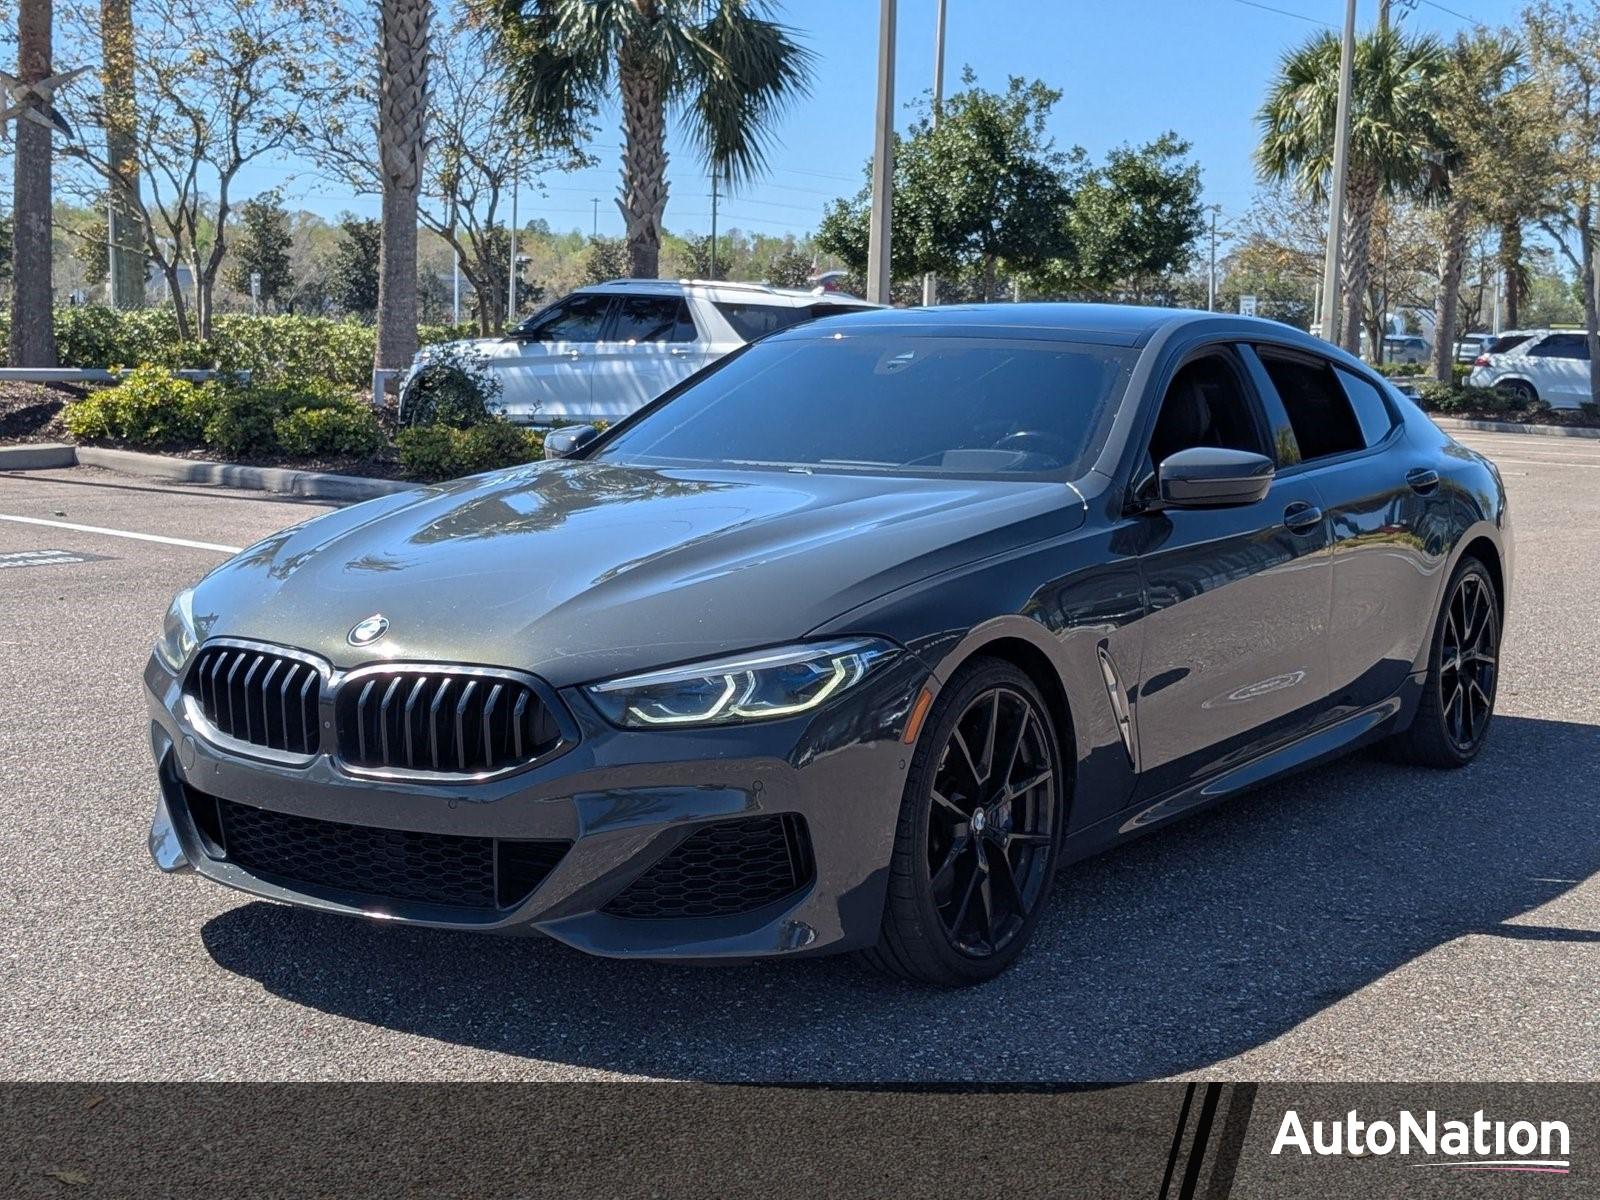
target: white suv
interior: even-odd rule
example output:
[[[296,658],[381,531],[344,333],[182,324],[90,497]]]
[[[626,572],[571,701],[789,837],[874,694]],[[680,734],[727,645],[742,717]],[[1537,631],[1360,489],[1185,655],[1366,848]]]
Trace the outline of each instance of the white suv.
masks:
[[[1580,331],[1536,331],[1505,335],[1490,348],[1490,352],[1479,356],[1467,380],[1470,386],[1496,389],[1529,400],[1541,400],[1558,409],[1575,409],[1591,399],[1590,356],[1586,335]]]
[[[819,317],[877,306],[845,294],[795,290],[745,283],[629,279],[579,288],[520,323],[508,335],[455,343],[475,350],[503,384],[497,407],[513,421],[526,424],[614,422],[631,413],[705,365],[763,335]],[[412,366],[412,376],[426,363],[430,351],[424,350]]]

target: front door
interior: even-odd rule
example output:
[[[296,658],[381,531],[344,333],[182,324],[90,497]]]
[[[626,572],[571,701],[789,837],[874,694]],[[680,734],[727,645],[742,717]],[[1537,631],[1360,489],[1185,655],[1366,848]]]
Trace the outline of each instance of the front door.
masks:
[[[498,345],[490,363],[502,386],[499,403],[506,415],[520,422],[548,423],[558,420],[581,420],[588,415],[593,360],[612,302],[607,295],[592,293],[574,293],[529,319]]]
[[[1250,505],[1203,509],[1165,508],[1132,516],[1147,600],[1141,668],[1135,708],[1140,773],[1139,800],[1172,792],[1307,731],[1316,721],[1328,690],[1325,634],[1331,600],[1328,527],[1317,488],[1306,478],[1275,479],[1265,499]],[[1167,389],[1150,443],[1150,466],[1189,446],[1213,446],[1276,455],[1253,381],[1232,348],[1212,347],[1180,368]]]

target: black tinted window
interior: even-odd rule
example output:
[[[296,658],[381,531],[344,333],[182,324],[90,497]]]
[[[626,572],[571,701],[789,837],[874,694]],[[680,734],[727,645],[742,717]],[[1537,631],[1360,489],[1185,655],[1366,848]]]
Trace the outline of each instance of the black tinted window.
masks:
[[[1586,360],[1590,358],[1585,334],[1554,334],[1545,338],[1527,352],[1531,357],[1556,357]]]
[[[809,308],[742,302],[720,302],[714,302],[715,307],[743,339],[749,341],[809,319],[812,314]]]
[[[624,296],[618,300],[616,318],[607,340],[626,342],[693,342],[697,336],[687,302],[680,298],[639,296]]]
[[[1212,447],[1264,453],[1266,449],[1249,400],[1231,358],[1211,354],[1182,366],[1168,386],[1149,446],[1153,466],[1180,451],[1198,447]]]
[[[600,460],[652,465],[720,463],[894,471],[990,474],[1080,472],[1099,445],[1124,389],[1133,354],[1127,350],[1045,341],[875,334],[819,338],[790,338],[759,344],[733,357],[616,436],[596,457]]]
[[[1493,354],[1500,354],[1508,352],[1529,340],[1529,334],[1514,334],[1497,337],[1490,343],[1487,352]]]
[[[1358,376],[1339,370],[1337,374],[1359,425],[1365,444],[1370,447],[1382,441],[1392,429],[1394,422],[1391,412],[1377,388]]]
[[[567,297],[522,324],[518,330],[519,336],[532,340],[543,341],[593,342],[599,340],[611,299],[603,295],[581,294]]]
[[[1360,424],[1331,365],[1298,359],[1281,358],[1264,354],[1261,359],[1285,407],[1303,461],[1363,449],[1366,444]]]

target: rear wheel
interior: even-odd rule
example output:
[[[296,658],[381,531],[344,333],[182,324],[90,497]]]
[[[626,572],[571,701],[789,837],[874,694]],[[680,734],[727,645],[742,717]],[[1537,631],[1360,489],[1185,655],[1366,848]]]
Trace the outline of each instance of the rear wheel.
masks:
[[[1463,767],[1476,756],[1486,738],[1492,718],[1498,677],[1501,619],[1498,596],[1487,568],[1476,558],[1465,558],[1452,578],[1433,638],[1430,666],[1420,707],[1410,728],[1390,740],[1389,747],[1400,761],[1446,768]]]
[[[1060,849],[1065,781],[1053,722],[1038,690],[1022,670],[999,660],[977,660],[953,676],[930,714],[912,760],[898,825],[881,939],[865,956],[882,970],[921,982],[949,986],[981,982],[998,975],[1021,953],[1048,899]]]
[[[1536,403],[1538,399],[1537,392],[1531,384],[1521,380],[1507,380],[1496,385],[1496,390],[1507,396],[1511,401],[1514,407],[1518,409],[1525,409]]]

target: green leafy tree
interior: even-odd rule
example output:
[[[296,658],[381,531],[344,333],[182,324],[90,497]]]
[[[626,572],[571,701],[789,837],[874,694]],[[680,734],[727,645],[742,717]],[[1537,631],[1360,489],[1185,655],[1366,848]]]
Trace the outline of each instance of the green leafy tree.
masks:
[[[294,284],[290,253],[293,240],[289,215],[277,190],[271,190],[241,204],[239,208],[237,241],[233,249],[232,264],[225,277],[226,284],[235,291],[247,295],[251,294],[251,275],[260,274],[259,297],[263,306],[275,307],[293,292]]]
[[[982,297],[991,300],[1001,264],[1025,271],[1070,253],[1066,223],[1071,157],[1057,150],[1046,129],[1050,113],[1062,94],[1039,81],[1012,77],[1005,92],[984,91],[969,68],[963,75],[963,88],[944,101],[937,127],[928,115],[915,122],[895,150],[895,207],[891,270],[897,275],[975,271],[983,278]],[[853,199],[837,201],[826,211],[815,242],[819,249],[842,259],[853,272],[865,271],[871,195],[867,185]]]
[[[663,220],[668,197],[666,139],[668,110],[682,117],[706,165],[731,184],[750,181],[762,172],[770,132],[787,104],[807,91],[814,59],[786,27],[768,18],[773,6],[766,0],[491,0],[498,51],[508,70],[511,103],[538,145],[575,145],[587,139],[597,107],[619,94],[623,131],[622,186],[617,202],[625,222],[632,277],[657,277]]]
[[[1205,227],[1200,167],[1187,159],[1191,145],[1170,132],[1137,149],[1123,146],[1110,152],[1105,166],[1086,172],[1077,183],[1065,217],[1067,229],[1064,239],[1073,252],[1069,258],[1056,260],[1030,285],[1054,292],[1127,292],[1140,299],[1155,282],[1186,270]]]
[[[1528,35],[1533,100],[1529,108],[1550,133],[1546,152],[1554,167],[1541,226],[1576,273],[1591,361],[1600,361],[1600,298],[1597,288],[1596,243],[1600,238],[1600,214],[1596,208],[1600,185],[1600,6],[1546,2],[1531,7],[1524,17]],[[1590,371],[1591,401],[1600,405],[1600,371]]]
[[[804,288],[812,275],[812,256],[797,249],[782,249],[769,260],[765,272],[766,281],[775,287]]]
[[[590,237],[584,256],[584,282],[594,284],[627,277],[630,262],[627,247],[623,239],[615,238]]]
[[[1432,36],[1413,36],[1391,26],[1362,35],[1355,46],[1341,279],[1344,308],[1324,323],[1339,328],[1341,344],[1351,353],[1357,352],[1370,271],[1370,235],[1378,199],[1419,191],[1430,181],[1429,155],[1439,141],[1435,86],[1444,65],[1444,47]],[[1308,40],[1284,55],[1257,119],[1263,134],[1255,155],[1260,173],[1268,180],[1293,180],[1302,191],[1318,200],[1326,198],[1333,157],[1340,70],[1340,39],[1327,31]]]
[[[378,264],[382,222],[372,218],[362,218],[346,215],[339,222],[339,236],[329,263],[330,293],[336,306],[346,312],[370,321],[377,310],[379,285]]]

